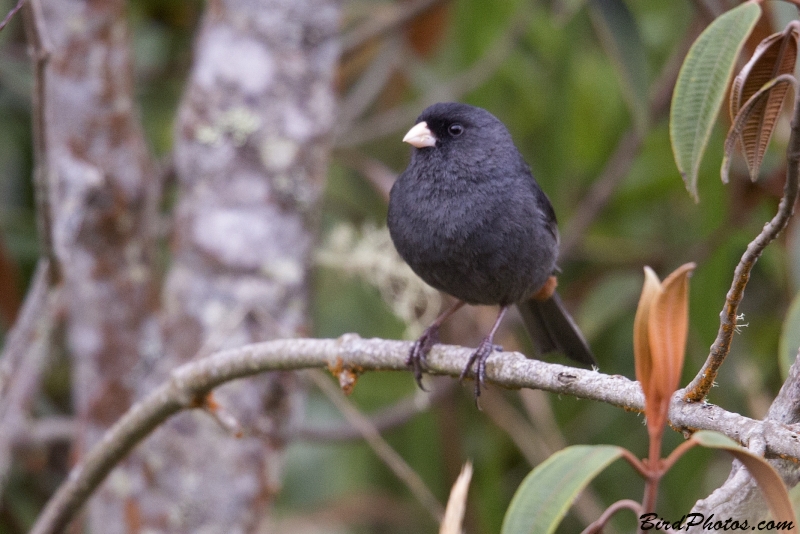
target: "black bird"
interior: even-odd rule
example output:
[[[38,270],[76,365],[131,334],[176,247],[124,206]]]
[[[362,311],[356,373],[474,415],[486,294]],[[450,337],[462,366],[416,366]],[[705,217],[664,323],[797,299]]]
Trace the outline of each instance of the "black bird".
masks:
[[[486,360],[494,349],[493,336],[509,306],[517,304],[538,353],[559,352],[582,364],[597,364],[587,343],[555,292],[555,276],[559,239],[556,217],[550,201],[537,183],[503,123],[484,109],[458,103],[439,103],[426,108],[403,140],[413,146],[410,164],[394,183],[390,193],[388,227],[396,249],[417,275],[430,285],[457,298],[458,302],[436,319],[413,345],[407,361],[419,386],[427,355],[437,340],[441,323],[465,304],[500,305],[496,323],[474,352],[461,375],[462,380],[475,365],[476,397],[485,379]]]

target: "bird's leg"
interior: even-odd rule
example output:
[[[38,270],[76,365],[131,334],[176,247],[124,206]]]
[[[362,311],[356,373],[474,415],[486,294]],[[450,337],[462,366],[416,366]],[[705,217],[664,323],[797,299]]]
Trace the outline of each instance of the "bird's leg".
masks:
[[[470,358],[467,364],[460,375],[460,380],[463,380],[467,376],[474,365],[476,366],[475,371],[475,392],[476,400],[480,395],[480,391],[485,382],[486,370],[486,361],[496,347],[493,343],[493,337],[499,326],[509,306],[502,306],[496,320],[490,332],[481,342]]]
[[[427,366],[427,356],[431,349],[439,341],[439,328],[443,322],[464,305],[465,301],[458,301],[443,313],[426,329],[418,340],[413,344],[405,364],[412,369],[416,381],[421,390],[425,390],[421,382],[423,368]]]

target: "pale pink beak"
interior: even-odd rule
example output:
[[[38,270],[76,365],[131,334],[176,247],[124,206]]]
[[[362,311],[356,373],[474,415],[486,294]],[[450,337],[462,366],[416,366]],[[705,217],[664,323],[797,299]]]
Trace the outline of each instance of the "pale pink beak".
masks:
[[[406,134],[403,139],[403,141],[417,148],[434,147],[437,140],[428,127],[426,122],[423,121],[412,127]]]

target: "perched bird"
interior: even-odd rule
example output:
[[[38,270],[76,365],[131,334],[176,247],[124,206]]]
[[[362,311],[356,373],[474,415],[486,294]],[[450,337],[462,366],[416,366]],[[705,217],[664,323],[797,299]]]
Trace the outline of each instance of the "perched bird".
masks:
[[[499,305],[500,309],[493,327],[474,352],[461,375],[462,380],[475,367],[476,397],[485,379],[486,360],[495,348],[493,337],[508,307],[517,304],[538,353],[559,352],[582,364],[596,364],[587,343],[555,292],[555,276],[559,239],[556,217],[550,201],[535,180],[503,123],[486,110],[459,103],[439,103],[426,108],[402,140],[414,146],[410,163],[391,188],[387,223],[394,244],[400,255],[426,283],[457,298],[458,302],[436,319],[413,345],[407,360],[419,385],[427,354],[438,340],[439,325],[464,304]]]

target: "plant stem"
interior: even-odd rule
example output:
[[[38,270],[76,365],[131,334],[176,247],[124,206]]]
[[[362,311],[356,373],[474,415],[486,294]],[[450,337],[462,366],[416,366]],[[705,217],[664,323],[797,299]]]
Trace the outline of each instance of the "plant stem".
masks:
[[[661,448],[663,432],[663,427],[655,431],[650,433],[649,452],[647,463],[648,473],[645,482],[645,490],[642,505],[642,509],[643,513],[654,512],[657,497],[659,481],[663,474],[661,456]]]

